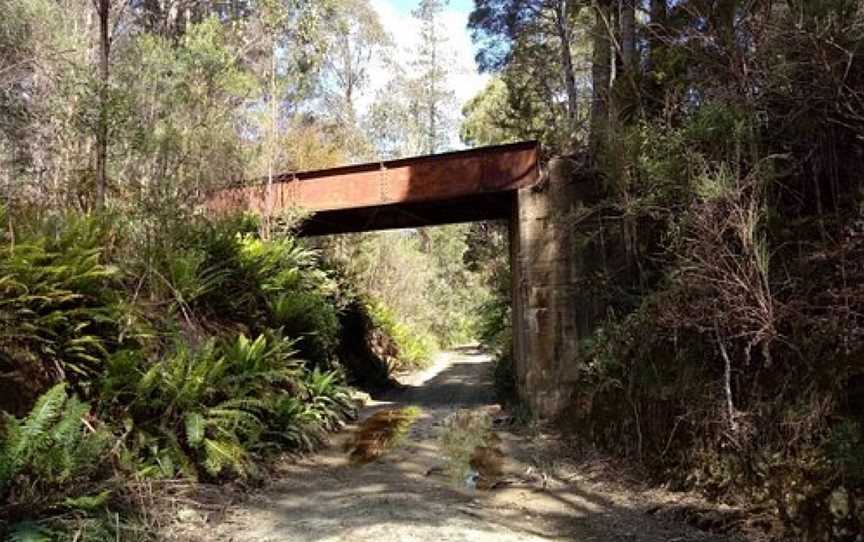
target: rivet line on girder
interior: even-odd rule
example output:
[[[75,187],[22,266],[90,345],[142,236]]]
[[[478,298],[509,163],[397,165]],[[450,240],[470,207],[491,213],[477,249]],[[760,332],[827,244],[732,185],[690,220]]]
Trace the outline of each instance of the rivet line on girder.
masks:
[[[290,188],[290,193],[289,191],[292,206],[297,206],[299,202],[299,193],[298,178],[296,172],[292,172],[292,176],[291,181],[289,184]]]
[[[384,202],[388,201],[389,196],[388,192],[387,181],[387,169],[385,164],[381,161],[379,172],[379,190],[380,200]]]

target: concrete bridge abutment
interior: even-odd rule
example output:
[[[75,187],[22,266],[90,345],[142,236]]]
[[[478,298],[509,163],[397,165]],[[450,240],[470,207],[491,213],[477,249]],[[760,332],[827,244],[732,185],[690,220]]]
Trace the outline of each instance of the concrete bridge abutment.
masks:
[[[575,178],[575,165],[570,159],[554,158],[549,163],[542,182],[532,187],[520,189],[516,193],[513,214],[510,223],[510,240],[513,299],[512,315],[513,335],[513,359],[519,397],[531,408],[532,413],[542,418],[552,418],[560,414],[569,403],[580,374],[579,344],[581,339],[592,332],[596,311],[590,296],[578,287],[584,256],[577,245],[580,238],[577,227],[577,219],[586,190]]]

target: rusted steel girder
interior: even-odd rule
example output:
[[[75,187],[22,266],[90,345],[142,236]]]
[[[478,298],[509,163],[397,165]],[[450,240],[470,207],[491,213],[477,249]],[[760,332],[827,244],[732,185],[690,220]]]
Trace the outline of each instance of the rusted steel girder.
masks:
[[[298,207],[315,213],[310,224],[314,231],[308,230],[307,234],[358,231],[437,224],[487,218],[506,218],[506,210],[500,208],[507,199],[495,195],[534,185],[540,179],[538,142],[531,141],[448,153],[336,168],[279,175],[275,179],[268,200],[266,183],[249,186],[224,189],[214,194],[205,205],[214,211],[244,210],[262,214]],[[448,213],[448,202],[452,202],[455,213]],[[476,206],[491,206],[490,210],[472,209]]]

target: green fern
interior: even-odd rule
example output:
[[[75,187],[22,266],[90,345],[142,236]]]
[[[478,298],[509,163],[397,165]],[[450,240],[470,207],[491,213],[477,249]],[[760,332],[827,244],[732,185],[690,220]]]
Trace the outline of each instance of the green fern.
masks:
[[[268,440],[278,443],[288,448],[303,451],[310,451],[319,446],[324,441],[324,429],[319,422],[319,417],[309,403],[297,397],[285,394],[277,400],[273,410],[273,415],[269,418],[270,422],[267,435]]]
[[[239,475],[244,475],[245,471],[247,451],[240,443],[227,439],[216,440],[208,438],[204,440],[203,446],[204,454],[204,465],[210,475],[214,476],[219,475],[226,466],[233,468]]]
[[[102,455],[108,443],[108,435],[100,431],[94,432],[85,425],[84,420],[90,410],[88,405],[67,394],[65,384],[61,383],[54,386],[40,397],[29,414],[21,419],[6,414],[4,422],[4,433],[0,442],[0,504],[0,514],[13,518],[38,518],[41,511],[64,505],[80,507],[93,502],[87,495],[95,498],[92,491],[100,486],[99,466],[102,462]],[[14,528],[10,536],[27,537],[36,536],[45,529],[43,525],[24,522]],[[106,488],[96,491],[97,496],[107,492]]]
[[[242,477],[251,472],[250,451],[268,449],[280,397],[300,391],[301,362],[294,358],[293,342],[275,332],[251,339],[241,334],[232,341],[221,343],[211,339],[194,349],[179,342],[174,352],[148,367],[135,369],[136,362],[130,354],[112,356],[108,363],[107,392],[129,401],[128,412],[136,422],[137,431],[149,436],[136,445],[150,466],[142,470],[145,475],[171,476],[198,470],[185,468],[183,464],[196,465],[213,478],[229,471]]]
[[[206,427],[206,419],[198,412],[190,412],[185,415],[184,420],[187,442],[190,448],[197,448],[203,443]]]
[[[341,376],[335,371],[325,372],[316,369],[305,374],[303,382],[309,397],[310,408],[315,414],[322,425],[327,429],[333,430],[342,426],[345,419],[356,417],[356,408],[347,389],[341,383]]]
[[[62,408],[67,399],[64,384],[58,384],[40,397],[28,416],[22,421],[8,415],[5,416],[6,437],[0,448],[0,491],[5,488],[19,471],[33,459],[38,459],[39,455],[47,451],[53,444],[53,436],[50,431],[52,425],[56,423],[61,414]]]
[[[111,434],[91,416],[89,404],[67,392],[73,388],[95,404],[97,416],[111,421],[123,440],[110,447],[114,471],[145,477],[206,477],[212,479],[255,475],[255,465],[261,454],[284,449],[307,451],[322,444],[326,431],[337,428],[354,410],[340,374],[308,369],[315,361],[330,362],[338,331],[335,284],[329,273],[319,268],[317,255],[292,237],[269,243],[227,227],[197,223],[179,235],[156,241],[158,247],[118,269],[108,263],[131,253],[132,246],[118,246],[106,225],[87,219],[16,226],[15,244],[0,252],[0,351],[10,367],[40,368],[45,381],[64,381],[38,397],[32,410],[24,416],[3,415],[0,445],[0,538],[18,540],[58,539],[72,532],[89,539],[115,530],[105,528],[114,489],[102,469]],[[248,329],[246,334],[186,340],[207,330]],[[127,295],[126,284],[136,284],[135,296]],[[124,230],[119,236],[141,234]]]
[[[9,542],[52,542],[57,539],[58,532],[38,523],[30,521],[23,521],[14,525],[7,534]]]
[[[100,492],[92,495],[82,495],[82,496],[66,498],[63,503],[68,509],[87,511],[93,511],[104,507],[108,500],[111,494],[111,490],[104,490]]]
[[[117,340],[116,314],[108,286],[117,274],[115,268],[104,263],[102,247],[95,243],[99,235],[89,230],[99,229],[94,223],[72,221],[66,230],[50,237],[39,234],[24,237],[19,243],[0,253],[0,350],[15,357],[19,363],[31,363],[39,359],[47,372],[57,370],[59,375],[82,379],[95,375],[110,346]]]
[[[224,267],[223,262],[209,264],[207,255],[201,251],[196,249],[171,253],[166,264],[167,272],[165,279],[168,290],[167,297],[172,298],[171,309],[186,311],[206,305],[207,296],[220,287],[230,275],[230,271]]]
[[[339,329],[338,315],[335,307],[321,294],[314,291],[282,292],[272,298],[269,304],[271,321],[291,336],[300,337],[298,345],[303,357],[319,368],[330,366],[338,343]]]

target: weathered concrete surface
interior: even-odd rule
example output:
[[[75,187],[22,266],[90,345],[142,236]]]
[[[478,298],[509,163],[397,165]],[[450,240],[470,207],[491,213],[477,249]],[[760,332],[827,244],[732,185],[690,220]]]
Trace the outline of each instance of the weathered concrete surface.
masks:
[[[580,371],[578,348],[580,339],[590,333],[596,312],[591,299],[579,291],[578,282],[581,266],[576,220],[579,213],[579,188],[574,182],[573,161],[556,158],[550,161],[545,182],[535,187],[519,190],[510,229],[513,288],[513,312],[514,361],[519,394],[530,406],[535,414],[544,417],[554,417],[567,406]]]

